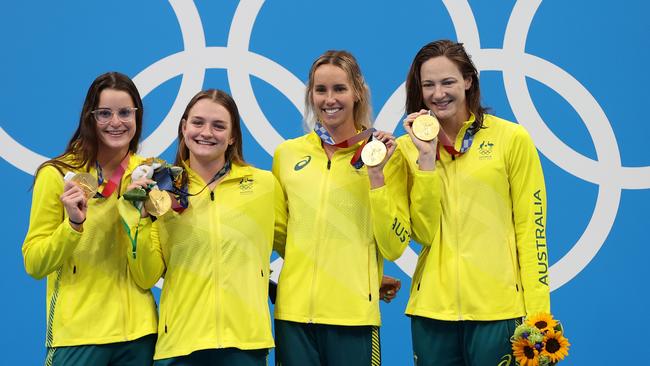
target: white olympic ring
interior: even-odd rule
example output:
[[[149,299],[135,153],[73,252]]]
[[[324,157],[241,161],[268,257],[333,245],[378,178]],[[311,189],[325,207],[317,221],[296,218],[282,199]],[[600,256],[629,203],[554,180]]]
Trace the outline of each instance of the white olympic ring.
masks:
[[[650,189],[650,167],[622,167],[617,142],[607,117],[593,96],[574,78],[563,70],[547,61],[525,52],[525,44],[531,22],[542,0],[520,1],[515,4],[506,28],[503,49],[484,49],[480,47],[479,32],[471,7],[467,1],[443,0],[453,22],[459,41],[463,41],[480,71],[494,70],[503,72],[507,96],[517,120],[526,127],[541,152],[559,167],[581,179],[599,185],[598,195],[593,215],[584,233],[568,253],[551,267],[551,290],[557,289],[569,281],[588,265],[605,241],[616,217],[622,189]],[[238,101],[243,122],[260,145],[271,155],[277,146],[284,140],[265,116],[256,100],[250,80],[251,75],[258,77],[276,88],[285,95],[300,113],[304,114],[302,103],[305,85],[295,75],[274,61],[252,52],[248,49],[254,23],[263,4],[263,0],[241,1],[234,14],[226,47],[207,47],[199,13],[194,3],[181,0],[169,0],[179,22],[184,44],[184,50],[155,62],[133,78],[143,97],[169,79],[182,74],[181,86],[170,110],[158,127],[142,141],[141,152],[147,156],[158,156],[175,141],[177,125],[187,102],[197,91],[202,89],[206,68],[222,68],[226,69],[233,98]],[[596,148],[598,160],[593,160],[577,152],[560,140],[546,125],[537,112],[526,85],[526,76],[539,81],[557,92],[575,109],[587,127]],[[30,174],[47,158],[26,148],[10,136],[0,126],[0,153],[3,158],[17,168]],[[375,125],[380,130],[394,131],[402,117],[405,96],[402,83],[386,102],[378,114]],[[396,263],[407,275],[412,276],[417,260],[417,254],[408,246],[404,254]],[[282,265],[282,259],[272,262],[273,276],[276,280]]]

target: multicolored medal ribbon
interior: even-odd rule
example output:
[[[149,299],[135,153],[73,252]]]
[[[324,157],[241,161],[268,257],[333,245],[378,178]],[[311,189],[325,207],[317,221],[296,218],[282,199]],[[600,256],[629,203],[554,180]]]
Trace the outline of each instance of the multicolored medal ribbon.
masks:
[[[472,125],[468,127],[464,134],[460,150],[459,151],[455,149],[455,144],[449,138],[445,133],[442,128],[439,130],[438,137],[438,141],[443,147],[452,157],[459,156],[466,152],[472,146],[474,136],[478,131],[476,120]],[[437,152],[436,160],[439,160],[440,158],[439,152]]]
[[[195,193],[188,193],[185,195],[190,196],[196,196],[200,194],[202,192],[211,184],[227,174],[231,169],[232,164],[230,160],[226,161],[224,165],[206,184],[202,189]],[[214,194],[213,192],[210,193],[211,199],[212,200],[214,200]],[[187,191],[187,187],[188,186],[184,187],[185,191]]]
[[[213,177],[206,185],[206,187],[210,185],[212,183],[216,181],[227,174],[231,169],[232,163],[231,165],[231,161],[227,160],[221,170],[218,171]],[[196,194],[190,194],[193,195],[197,195],[198,193]],[[206,188],[204,186],[204,188],[202,190]]]
[[[127,166],[130,158],[130,154],[127,154],[118,167],[114,171],[111,177],[101,192],[97,192],[94,197],[97,198],[109,198],[119,185],[123,176]],[[103,178],[102,169],[98,162],[96,165],[97,173],[98,177],[97,180],[99,187],[103,182]]]
[[[366,140],[356,151],[349,163],[357,169],[359,169],[363,166],[363,162],[361,159],[361,153],[364,147],[371,139],[372,134],[377,130],[375,128],[371,128],[364,130],[357,134],[337,144],[323,125],[319,122],[317,122],[314,128],[314,132],[319,136],[323,143],[334,147],[345,148],[353,146],[363,140]]]

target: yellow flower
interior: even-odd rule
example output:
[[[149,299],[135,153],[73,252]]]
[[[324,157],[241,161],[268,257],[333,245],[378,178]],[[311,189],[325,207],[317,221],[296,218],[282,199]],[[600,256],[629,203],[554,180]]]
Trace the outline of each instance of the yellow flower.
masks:
[[[553,363],[557,362],[564,359],[564,357],[568,355],[568,351],[570,344],[567,338],[564,337],[561,332],[550,329],[545,335],[544,342],[544,346],[541,353],[548,356]]]
[[[527,325],[533,326],[539,329],[543,333],[554,328],[558,324],[551,314],[545,313],[539,313],[528,317],[526,321]]]
[[[527,339],[520,338],[514,342],[512,347],[514,356],[516,360],[520,366],[539,366],[539,353],[532,343]]]

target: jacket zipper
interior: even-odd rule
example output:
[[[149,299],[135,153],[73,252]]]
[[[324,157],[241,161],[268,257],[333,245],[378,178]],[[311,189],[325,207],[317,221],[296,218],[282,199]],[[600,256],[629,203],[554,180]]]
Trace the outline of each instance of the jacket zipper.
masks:
[[[215,263],[213,263],[213,272],[215,295],[215,307],[217,312],[215,315],[217,324],[224,324],[222,317],[222,313],[219,308],[219,295],[220,288],[219,283],[220,277],[218,272],[221,267],[220,263],[221,255],[221,249],[218,243],[214,243],[214,237],[219,238],[221,235],[220,231],[219,210],[211,207],[210,210],[210,216],[211,226],[215,228],[216,234],[215,236],[210,236],[209,243],[210,241],[210,247],[214,248],[215,258]],[[216,330],[217,336],[215,341],[217,348],[222,348],[220,341],[221,339],[219,326]],[[214,201],[214,191],[216,191],[223,182],[220,182],[210,193],[211,201]]]
[[[460,246],[459,231],[458,227],[460,223],[458,209],[456,212],[454,220],[455,222],[454,226],[455,232],[454,232],[456,244],[456,260],[457,282],[457,288],[456,286],[457,294],[458,316],[458,320],[463,320],[461,301],[461,296],[460,265]],[[458,202],[458,190],[459,184],[457,184],[458,170],[457,165],[460,164],[454,160],[456,160],[454,155],[450,154],[452,159],[451,163],[453,167],[453,174],[454,178],[452,181],[457,183],[453,184],[454,190],[454,202],[457,206]]]

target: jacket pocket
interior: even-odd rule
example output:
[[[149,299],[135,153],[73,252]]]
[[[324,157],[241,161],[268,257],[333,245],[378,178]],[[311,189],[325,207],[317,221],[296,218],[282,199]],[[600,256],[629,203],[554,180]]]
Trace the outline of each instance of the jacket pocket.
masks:
[[[518,293],[521,289],[519,282],[519,270],[518,261],[516,253],[517,253],[516,245],[513,245],[512,239],[508,239],[508,244],[507,250],[511,261],[512,277],[512,284]]]

